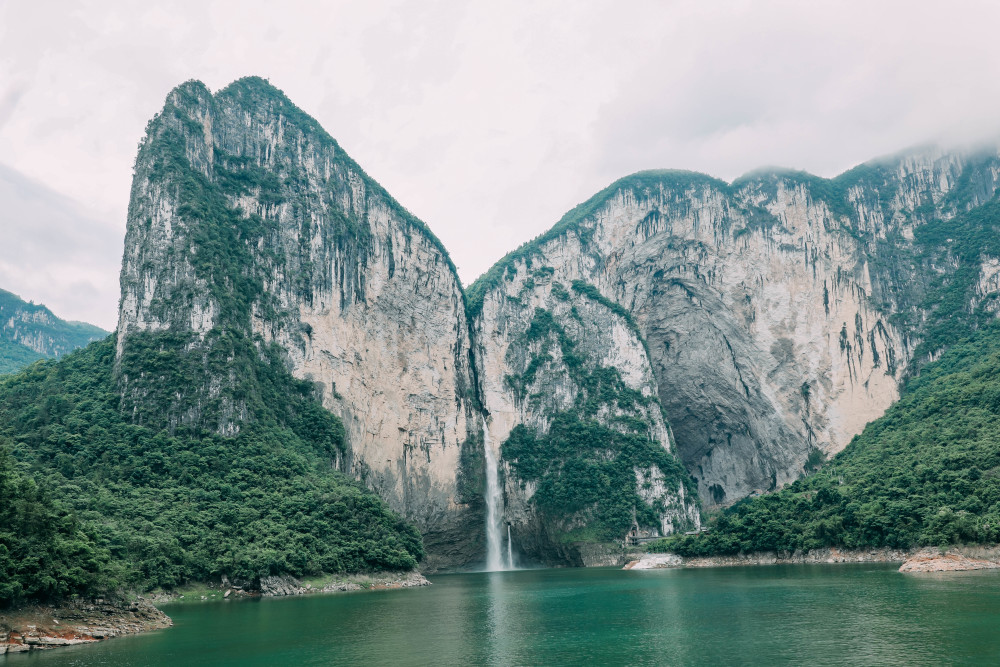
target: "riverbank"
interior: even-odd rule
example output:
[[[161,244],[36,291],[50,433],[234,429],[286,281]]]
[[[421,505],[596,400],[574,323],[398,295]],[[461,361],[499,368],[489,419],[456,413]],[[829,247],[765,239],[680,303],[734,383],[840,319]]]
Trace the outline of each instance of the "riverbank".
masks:
[[[934,548],[926,548],[918,551],[905,561],[898,571],[905,573],[919,573],[965,571],[989,569],[1000,569],[1000,546],[972,546],[974,547],[950,548],[944,551]]]
[[[172,623],[169,617],[146,599],[140,598],[129,602],[116,602],[103,600],[66,602],[58,606],[32,606],[0,614],[0,655],[25,651],[96,642],[106,639],[170,627]]]
[[[66,602],[57,606],[31,606],[0,614],[0,655],[88,643],[170,627],[173,621],[157,606],[181,603],[185,604],[256,597],[274,597],[328,593],[386,590],[424,586],[431,584],[421,573],[414,571],[370,574],[329,575],[301,580],[291,577],[267,577],[262,579],[258,589],[249,589],[233,584],[224,578],[219,584],[204,584],[185,587],[175,591],[158,593],[127,602],[116,602],[103,600]]]
[[[943,551],[937,548],[926,548],[905,550],[884,548],[855,550],[832,548],[790,553],[763,552],[722,556],[685,558],[675,554],[647,553],[625,565],[624,569],[655,569],[679,567],[689,568],[755,566],[786,564],[882,563],[901,563],[900,572],[933,572],[1000,568],[1000,545],[962,545],[950,547]]]
[[[419,571],[402,571],[371,574],[329,575],[301,580],[290,577],[272,577],[262,578],[260,584],[260,596],[274,597],[320,593],[348,592],[367,590],[385,590],[426,586],[431,584]]]

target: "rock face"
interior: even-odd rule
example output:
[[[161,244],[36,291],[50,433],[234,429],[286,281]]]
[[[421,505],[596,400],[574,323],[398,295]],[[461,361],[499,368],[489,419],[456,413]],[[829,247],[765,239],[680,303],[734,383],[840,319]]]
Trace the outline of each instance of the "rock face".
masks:
[[[886,548],[862,549],[853,550],[830,547],[801,552],[753,552],[722,556],[698,557],[683,557],[669,553],[645,553],[637,560],[630,561],[623,569],[655,569],[679,567],[691,568],[763,566],[782,564],[834,564],[857,563],[900,563],[912,557],[914,551]]]
[[[242,79],[214,95],[197,81],[177,87],[150,125],[136,162],[122,273],[116,373],[123,408],[136,422],[165,429],[200,428],[231,436],[254,422],[257,388],[269,378],[248,360],[284,368],[313,385],[323,404],[343,420],[348,448],[334,464],[362,480],[422,529],[433,567],[471,562],[483,556],[484,445],[499,456],[506,522],[520,551],[542,560],[575,563],[589,559],[579,545],[662,535],[699,526],[699,504],[712,507],[782,486],[837,452],[898,397],[898,383],[941,349],[925,325],[940,284],[973,274],[967,310],[994,314],[1000,307],[1000,257],[958,257],[940,226],[993,199],[1000,177],[998,152],[961,154],[925,149],[856,168],[831,181],[795,172],[759,172],[729,183],[684,171],[643,172],[618,181],[569,213],[552,230],[500,261],[464,294],[448,255],[433,234],[364,173],[323,129],[262,79]]]
[[[261,78],[239,80],[215,95],[199,82],[188,82],[170,93],[163,111],[150,123],[136,162],[122,270],[117,375],[124,408],[140,423],[154,415],[166,428],[203,427],[230,436],[254,420],[248,405],[254,387],[240,371],[240,360],[255,354],[290,368],[294,376],[314,382],[325,406],[343,419],[350,451],[338,465],[363,481],[423,530],[431,554],[437,541],[451,544],[451,559],[467,559],[469,500],[460,489],[465,461],[480,436],[462,288],[448,256],[437,239],[360,169],[322,128]],[[162,396],[161,380],[147,358],[159,350],[176,350],[189,378],[181,391]]]
[[[595,287],[581,281],[565,284],[555,279],[555,269],[545,264],[509,276],[503,293],[490,294],[476,323],[478,373],[488,414],[489,439],[504,467],[505,519],[521,552],[543,562],[583,564],[588,558],[578,542],[621,540],[630,528],[645,535],[668,535],[678,528],[697,527],[701,518],[685,484],[686,476],[670,454],[671,436],[657,396],[657,387],[643,339],[630,315],[603,297]],[[631,508],[632,516],[605,514],[606,505]],[[626,486],[627,493],[611,498]]]
[[[88,643],[170,627],[172,623],[169,617],[144,599],[140,598],[133,602],[112,602],[103,600],[66,602],[56,607],[48,606],[23,608],[0,615],[0,655]]]
[[[663,569],[666,568],[680,567],[683,563],[683,559],[675,554],[663,553],[665,554],[644,554],[640,559],[631,561],[624,566],[623,569],[630,570]]]
[[[26,364],[41,358],[59,357],[90,342],[105,338],[109,333],[93,325],[77,322],[64,321],[57,317],[45,306],[26,302],[9,292],[0,289],[0,373],[12,372]]]
[[[260,582],[259,595],[266,597],[279,597],[319,593],[346,592],[366,590],[383,590],[426,586],[431,584],[421,573],[415,571],[395,572],[390,571],[371,574],[341,575],[334,578],[320,586],[305,585],[291,576],[277,577],[263,577]],[[233,589],[227,589],[224,598],[228,596]]]
[[[919,573],[965,571],[988,569],[1000,569],[1000,562],[997,558],[1000,552],[997,548],[992,549],[992,558],[975,557],[961,553],[961,549],[950,549],[944,553],[937,549],[929,548],[915,553],[900,566],[899,571],[905,573]],[[981,547],[976,551],[990,551]]]
[[[554,229],[505,258],[469,289],[487,410],[494,415],[498,440],[513,418],[516,395],[500,379],[519,372],[520,357],[510,354],[518,331],[508,322],[526,319],[539,303],[524,287],[539,266],[547,267],[548,280],[566,285],[584,280],[633,317],[646,344],[658,395],[676,440],[676,451],[698,481],[701,500],[709,507],[782,486],[839,449],[898,398],[898,384],[921,336],[919,326],[896,326],[902,314],[919,323],[919,303],[934,278],[948,272],[946,253],[938,266],[914,249],[914,234],[926,220],[948,218],[989,200],[996,190],[1000,163],[995,152],[968,156],[926,150],[857,168],[832,181],[792,172],[761,172],[729,184],[702,175],[684,172],[645,172],[620,180],[568,214]],[[997,272],[993,258],[984,258],[981,292],[994,291]]]

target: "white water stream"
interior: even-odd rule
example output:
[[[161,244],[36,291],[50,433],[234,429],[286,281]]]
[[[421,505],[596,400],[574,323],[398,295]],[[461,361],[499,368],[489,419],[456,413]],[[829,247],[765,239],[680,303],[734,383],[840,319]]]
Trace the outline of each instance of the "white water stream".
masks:
[[[487,550],[486,571],[499,571],[512,569],[512,548],[510,540],[510,526],[507,527],[508,541],[506,563],[503,558],[502,549],[501,518],[503,513],[502,502],[502,492],[499,485],[498,464],[496,457],[492,449],[487,424],[484,417],[483,423],[484,452],[486,461],[487,485],[485,498],[487,507],[486,526]]]

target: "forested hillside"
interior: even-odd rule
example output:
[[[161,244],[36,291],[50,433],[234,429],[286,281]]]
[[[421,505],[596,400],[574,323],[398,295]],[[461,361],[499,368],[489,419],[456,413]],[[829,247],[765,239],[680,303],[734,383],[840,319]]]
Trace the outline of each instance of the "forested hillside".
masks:
[[[108,332],[87,323],[65,321],[57,317],[45,306],[24,301],[15,294],[0,289],[0,375],[14,372],[39,359],[60,356],[96,340],[106,337]]]
[[[185,582],[216,579],[222,575],[249,583],[268,575],[413,568],[423,554],[420,534],[395,514],[374,494],[333,469],[333,461],[344,446],[342,424],[315,401],[312,384],[293,379],[273,355],[253,366],[255,424],[234,437],[178,428],[172,433],[134,424],[121,413],[113,379],[114,338],[108,338],[57,361],[43,362],[0,382],[0,443],[5,451],[0,464],[0,579],[0,607],[30,600],[55,600],[70,595],[173,587]],[[168,353],[149,349],[147,358],[133,361],[150,371],[171,360]]]

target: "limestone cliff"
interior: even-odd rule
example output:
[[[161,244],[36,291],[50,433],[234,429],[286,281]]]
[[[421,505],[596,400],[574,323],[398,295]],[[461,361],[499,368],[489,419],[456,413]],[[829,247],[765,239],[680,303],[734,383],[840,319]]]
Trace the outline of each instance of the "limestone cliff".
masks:
[[[177,87],[149,126],[136,162],[123,265],[115,376],[124,410],[140,425],[234,434],[253,423],[269,368],[281,367],[313,385],[321,403],[343,420],[348,447],[334,464],[357,476],[422,529],[434,566],[470,562],[483,554],[484,444],[499,456],[506,521],[524,553],[546,560],[579,561],[573,543],[619,540],[631,528],[649,536],[699,526],[698,506],[723,504],[788,483],[841,449],[899,396],[899,385],[955,338],[947,320],[957,312],[971,327],[1000,310],[1000,246],[974,244],[994,231],[992,201],[1000,181],[1000,157],[995,150],[962,154],[923,149],[861,166],[831,180],[789,171],[759,171],[730,183],[684,171],[643,172],[620,180],[569,213],[553,229],[503,259],[464,293],[441,242],[354,163],[325,131],[266,82],[250,77],[214,94],[197,81]]]
[[[43,305],[26,302],[14,294],[0,289],[0,374],[12,372],[33,361],[44,358],[59,357],[77,348],[107,336],[108,332],[90,324],[66,321],[57,317]]]
[[[676,450],[698,482],[701,499],[710,506],[782,486],[843,447],[898,397],[898,385],[924,332],[920,324],[927,316],[924,297],[936,281],[959,266],[945,246],[932,253],[913,241],[928,220],[945,221],[990,199],[996,191],[1000,164],[995,151],[967,156],[926,149],[860,167],[830,181],[795,172],[766,171],[749,175],[730,184],[699,174],[669,171],[645,172],[620,180],[569,213],[552,230],[503,259],[468,290],[485,386],[485,410],[503,417],[494,437],[502,439],[512,418],[515,392],[496,380],[519,370],[519,362],[507,352],[518,340],[506,322],[529,316],[536,303],[523,300],[524,286],[538,266],[546,266],[550,280],[564,284],[585,281],[632,316],[646,342],[657,391],[676,440]],[[995,290],[994,258],[983,258],[979,294]]]
[[[253,422],[254,383],[268,378],[248,378],[241,360],[254,355],[271,363],[284,363],[296,377],[313,381],[324,406],[343,419],[349,449],[338,465],[362,480],[424,531],[429,553],[445,562],[467,560],[480,531],[465,524],[471,517],[465,474],[476,475],[462,461],[477,461],[478,417],[463,292],[450,259],[434,235],[361,170],[323,129],[265,81],[249,77],[213,94],[199,82],[187,82],[169,94],[163,111],[150,123],[136,161],[121,279],[117,377],[123,406],[137,421],[171,428],[204,428],[231,435]],[[166,375],[185,381],[163,392]]]
[[[553,267],[536,265],[532,270],[509,276],[504,296],[484,303],[485,316],[477,319],[476,340],[482,341],[477,359],[485,403],[489,408],[489,441],[499,452],[505,474],[505,519],[521,552],[544,561],[582,563],[576,542],[621,541],[632,528],[644,536],[656,536],[698,526],[700,519],[687,474],[670,453],[670,430],[663,417],[653,373],[642,336],[629,314],[604,298],[593,286],[579,281],[568,285],[554,279]]]

